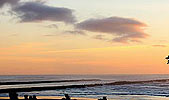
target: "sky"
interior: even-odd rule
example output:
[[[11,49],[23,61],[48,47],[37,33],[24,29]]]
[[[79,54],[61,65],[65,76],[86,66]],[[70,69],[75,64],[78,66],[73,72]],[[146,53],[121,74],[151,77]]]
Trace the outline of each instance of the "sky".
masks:
[[[168,14],[169,6],[169,0],[96,0],[1,0],[0,5],[0,75],[26,75],[57,74],[169,74],[169,67],[166,63],[165,57],[169,54],[168,37],[169,39],[169,12]]]

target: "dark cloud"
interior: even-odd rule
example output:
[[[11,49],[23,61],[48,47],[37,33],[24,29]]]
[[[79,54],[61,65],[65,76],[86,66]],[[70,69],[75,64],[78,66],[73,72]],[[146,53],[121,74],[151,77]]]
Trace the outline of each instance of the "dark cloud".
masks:
[[[148,35],[144,33],[134,33],[130,34],[124,35],[114,38],[112,41],[124,43],[128,43],[128,41],[133,42],[141,42],[141,40],[139,39],[146,38]]]
[[[18,0],[0,0],[0,8],[6,4],[14,5],[18,3],[20,1]]]
[[[86,35],[86,33],[82,31],[76,30],[72,30],[74,31],[66,31],[63,33],[67,33],[75,35]]]
[[[73,10],[67,8],[61,7],[54,7],[46,5],[44,4],[46,3],[40,2],[23,2],[21,3],[17,6],[13,7],[12,11],[15,13],[22,23],[23,22],[34,22],[51,21],[56,21],[68,23],[73,23],[75,22],[75,18],[73,14]]]
[[[131,42],[139,42],[140,40],[141,39],[146,38],[148,35],[145,33],[143,28],[146,27],[146,24],[143,23],[134,19],[127,18],[115,17],[108,17],[110,18],[96,19],[89,19],[85,21],[81,22],[77,24],[76,23],[76,28],[79,29],[88,31],[93,32],[98,32],[104,34],[110,34],[116,37],[112,39],[114,40],[113,41],[126,43],[130,41]]]
[[[151,45],[154,47],[167,47],[167,45]]]
[[[94,39],[103,40],[107,40],[104,35],[97,35],[93,36]]]

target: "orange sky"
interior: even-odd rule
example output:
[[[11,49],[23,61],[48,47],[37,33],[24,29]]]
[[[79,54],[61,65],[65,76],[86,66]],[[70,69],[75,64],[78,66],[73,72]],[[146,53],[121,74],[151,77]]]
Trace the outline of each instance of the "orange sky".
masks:
[[[24,49],[24,47],[20,50],[15,50],[11,48],[6,49],[6,54],[0,58],[1,62],[0,61],[1,69],[1,74],[56,74],[167,74],[169,71],[169,69],[164,58],[168,52],[168,48],[167,47],[163,47],[159,48],[160,47],[146,46],[130,46],[126,47],[122,46],[113,47],[101,48],[79,49],[65,50],[51,51],[43,50],[38,50],[35,48],[30,48],[29,46]],[[27,54],[24,53],[26,52]]]
[[[25,0],[15,0],[12,2],[9,0],[4,1],[0,1],[0,75],[44,74],[169,74],[169,67],[166,63],[165,57],[169,54],[168,39],[169,38],[168,29],[169,24],[168,17],[169,17],[168,10],[169,4],[168,0],[164,0],[164,2],[151,0],[148,1],[144,0],[140,1],[130,0],[122,1],[124,0],[118,0],[100,1],[94,0],[91,2],[87,0],[81,2],[76,0],[50,1],[44,3],[34,0],[29,1]]]

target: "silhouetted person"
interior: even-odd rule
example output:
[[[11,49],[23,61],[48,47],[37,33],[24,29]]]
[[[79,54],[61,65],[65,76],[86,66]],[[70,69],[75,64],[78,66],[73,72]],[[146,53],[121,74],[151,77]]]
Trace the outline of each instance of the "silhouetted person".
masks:
[[[64,98],[60,99],[63,100],[67,100]]]
[[[31,96],[29,96],[29,100],[33,100],[33,97]]]
[[[18,94],[15,92],[10,92],[9,94],[10,100],[18,100]]]
[[[107,100],[107,98],[105,97],[103,97],[103,100]]]
[[[168,57],[164,58],[168,60],[167,64],[169,64],[169,56],[166,56]]]
[[[105,98],[104,96],[103,99],[97,99],[100,100],[107,100],[106,96]]]
[[[24,95],[24,99],[27,100],[28,100],[28,95]]]
[[[65,96],[66,100],[70,100],[70,96],[67,94],[65,94]]]
[[[33,100],[37,100],[36,96],[34,94],[33,96]]]

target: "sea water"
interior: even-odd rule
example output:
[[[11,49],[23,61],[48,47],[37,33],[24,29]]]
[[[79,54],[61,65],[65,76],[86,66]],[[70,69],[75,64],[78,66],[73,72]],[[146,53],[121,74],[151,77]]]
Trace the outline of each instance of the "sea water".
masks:
[[[24,92],[18,93],[20,97],[26,94],[28,95],[45,96],[63,96],[65,93],[70,95],[72,97],[79,97],[96,98],[100,98],[104,96],[108,96],[107,97],[112,99],[113,98],[114,100],[119,98],[122,99],[129,100],[134,98],[136,100],[143,100],[142,97],[146,97],[150,100],[154,100],[158,98],[163,98],[164,100],[168,100],[169,98],[169,81],[155,82],[146,82],[146,83],[140,82],[142,81],[154,80],[169,79],[169,75],[23,75],[15,76],[9,75],[11,76],[0,76],[0,82],[22,82],[43,81],[49,81],[70,80],[79,80],[90,79],[94,81],[86,81],[64,82],[48,83],[30,84],[26,84],[6,85],[0,85],[0,89],[17,88],[34,87],[55,86],[60,86],[75,85],[96,84],[100,84],[116,82],[122,81],[141,81],[135,84],[131,84],[111,85],[95,86],[91,87],[81,88],[70,88],[64,89],[50,90],[42,91]],[[7,94],[0,94],[0,97],[6,97],[9,95]]]

